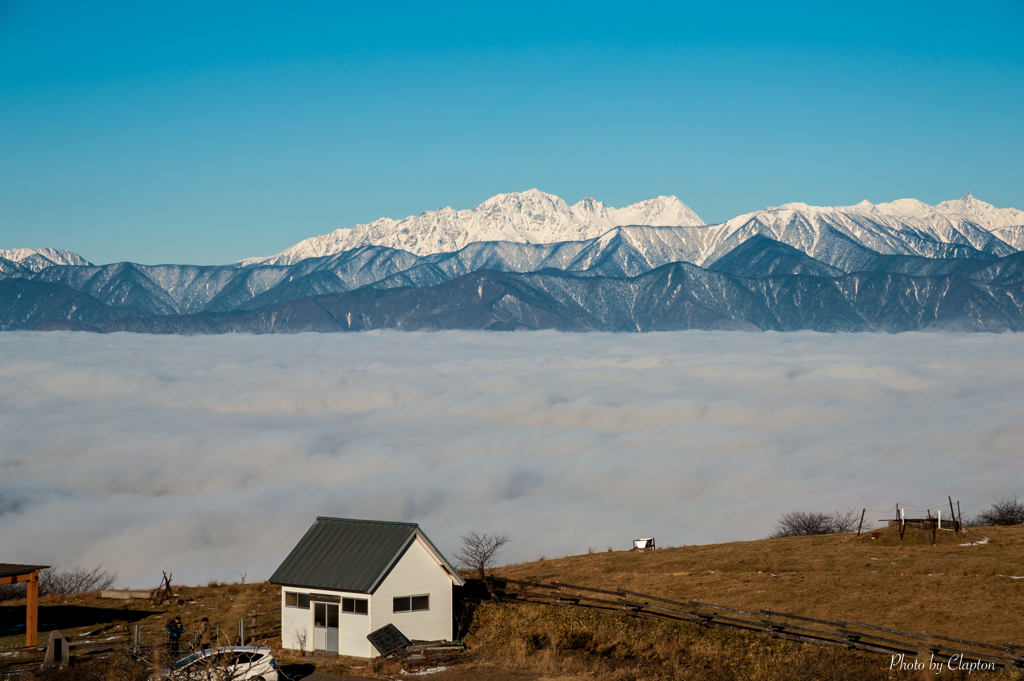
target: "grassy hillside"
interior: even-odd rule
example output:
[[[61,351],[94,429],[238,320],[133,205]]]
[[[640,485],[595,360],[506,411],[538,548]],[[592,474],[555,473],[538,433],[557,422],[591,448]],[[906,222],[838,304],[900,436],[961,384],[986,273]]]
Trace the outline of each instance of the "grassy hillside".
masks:
[[[1024,526],[975,528],[961,535],[940,531],[936,545],[930,546],[930,533],[908,529],[902,543],[896,530],[886,530],[878,541],[851,533],[660,549],[655,552],[604,552],[507,566],[494,572],[503,577],[536,581],[560,580],[567,583],[604,588],[622,588],[678,600],[694,599],[754,611],[765,608],[824,619],[842,617],[907,631],[921,630],[998,644],[1024,641],[1024,579],[1011,579],[1024,575]],[[987,543],[970,547],[961,545],[987,539]]]
[[[979,528],[958,536],[943,531],[933,547],[926,533],[909,530],[903,543],[890,531],[877,540],[851,535],[831,535],[660,549],[655,552],[601,552],[506,566],[495,571],[496,576],[531,581],[554,581],[607,589],[620,588],[683,601],[693,599],[753,611],[764,608],[824,619],[842,617],[907,631],[921,630],[996,644],[1012,641],[1024,644],[1024,579],[1011,579],[1024,574],[1024,526]],[[591,679],[597,681],[664,679],[791,681],[829,679],[967,679],[968,675],[947,672],[929,678],[917,672],[890,672],[888,658],[868,653],[767,639],[755,634],[703,628],[691,624],[634,619],[625,615],[520,603],[497,603],[484,596],[459,608],[464,639],[474,653],[471,659],[435,676],[453,681],[483,678],[508,681]],[[158,607],[146,601],[123,602],[99,599],[98,594],[42,598],[43,631],[59,627],[72,642],[105,641],[124,647],[135,624],[142,624],[144,644],[164,641],[163,625],[172,614],[182,615],[186,628],[185,642],[204,615],[220,630],[222,643],[235,642],[239,617],[246,620],[247,636],[271,646],[289,674],[299,679],[315,670],[382,679],[398,674],[399,666],[349,658],[306,656],[280,650],[279,590],[268,584],[178,587],[176,600]],[[0,672],[22,668],[29,661],[14,652],[25,640],[15,632],[24,615],[24,601],[0,603]],[[974,673],[969,678],[1024,679],[1021,673],[990,675]]]

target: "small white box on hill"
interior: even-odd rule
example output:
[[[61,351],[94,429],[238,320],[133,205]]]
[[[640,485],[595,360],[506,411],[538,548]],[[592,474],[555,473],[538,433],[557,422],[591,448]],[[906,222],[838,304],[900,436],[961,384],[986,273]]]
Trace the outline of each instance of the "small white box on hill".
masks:
[[[637,551],[652,550],[656,550],[655,539],[653,538],[642,538],[633,540],[633,550]]]

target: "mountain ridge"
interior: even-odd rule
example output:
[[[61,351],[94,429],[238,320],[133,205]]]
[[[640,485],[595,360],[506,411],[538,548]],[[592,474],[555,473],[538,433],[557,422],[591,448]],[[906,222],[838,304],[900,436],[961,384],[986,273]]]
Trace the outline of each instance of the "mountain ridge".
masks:
[[[305,258],[327,256],[362,246],[380,245],[421,255],[456,251],[474,242],[552,243],[591,240],[618,228],[633,226],[668,227],[679,231],[696,253],[686,260],[705,265],[737,244],[731,237],[739,231],[765,234],[784,242],[786,226],[802,221],[804,231],[818,231],[827,227],[848,235],[874,250],[895,249],[898,254],[947,257],[942,248],[928,244],[906,247],[907,239],[967,246],[999,256],[1024,248],[1024,212],[1013,208],[1000,209],[967,195],[931,206],[913,198],[875,204],[865,201],[850,206],[824,207],[795,202],[742,214],[717,225],[707,225],[676,196],[659,196],[621,208],[611,208],[590,197],[570,206],[557,196],[532,189],[525,192],[499,194],[470,209],[457,211],[448,207],[397,220],[387,218],[303,240],[275,256],[248,258],[235,263],[240,266],[295,264]]]
[[[320,257],[367,245],[382,245],[420,255],[457,250],[472,242],[503,241],[526,243],[550,243],[594,238],[614,227],[636,224],[659,226],[697,226],[705,224],[691,209],[674,196],[653,197],[621,208],[610,207],[592,198],[585,198],[571,206],[557,196],[532,189],[524,192],[497,194],[469,210],[457,210],[447,207],[398,220],[386,218],[306,239],[274,256],[243,259],[237,263],[241,266],[264,264],[288,265],[309,257]]]

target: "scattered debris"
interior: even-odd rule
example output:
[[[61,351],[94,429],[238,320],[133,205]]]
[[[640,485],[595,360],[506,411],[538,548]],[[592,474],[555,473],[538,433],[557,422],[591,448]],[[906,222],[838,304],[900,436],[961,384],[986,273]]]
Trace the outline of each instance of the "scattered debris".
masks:
[[[446,663],[455,663],[467,653],[464,644],[443,640],[437,641],[417,641],[394,653],[393,659],[401,661],[405,670],[421,672],[428,669],[436,669]]]
[[[455,662],[464,656],[466,651],[464,644],[445,640],[425,641],[417,640],[411,641],[392,623],[370,633],[367,638],[380,654],[382,658],[401,661],[404,672],[416,672],[423,673],[427,670],[431,673],[445,668],[442,664]]]
[[[367,635],[367,638],[381,656],[386,658],[392,653],[408,646],[411,642],[399,629],[392,624],[388,624]]]
[[[990,538],[985,537],[980,540],[972,543],[965,543],[959,545],[961,546],[975,546],[984,545],[988,543]]]

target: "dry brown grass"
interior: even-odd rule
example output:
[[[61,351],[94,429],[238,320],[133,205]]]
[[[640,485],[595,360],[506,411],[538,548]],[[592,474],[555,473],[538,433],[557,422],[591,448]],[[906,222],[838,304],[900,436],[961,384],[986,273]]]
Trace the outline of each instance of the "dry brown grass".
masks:
[[[891,531],[878,540],[850,535],[831,535],[673,548],[645,553],[603,551],[509,566],[496,570],[498,576],[632,590],[680,600],[695,599],[750,610],[765,608],[826,619],[843,617],[908,631],[923,630],[993,643],[1022,642],[1021,613],[1024,609],[1024,581],[1008,577],[1024,575],[1024,527],[973,528],[968,535],[939,534],[938,545],[932,547],[926,533],[910,530],[902,543]],[[755,635],[567,608],[485,603],[477,611],[467,641],[474,658],[432,678],[454,681],[483,678],[499,681],[538,681],[662,679],[751,679],[759,681],[865,679],[920,679],[921,675],[887,672],[888,657],[767,639]],[[144,624],[144,642],[164,641],[163,624],[174,614],[181,615],[186,626],[185,641],[204,615],[222,630],[222,644],[237,636],[237,620],[256,609],[267,612],[256,632],[266,634],[258,642],[272,647],[280,663],[299,677],[315,670],[377,679],[398,673],[397,665],[342,657],[304,656],[279,648],[279,588],[264,584],[211,584],[197,587],[177,587],[178,601],[157,607],[147,601],[124,602],[99,599],[98,594],[41,598],[41,606],[74,606],[86,619],[60,628],[74,642],[85,632],[129,632],[135,621]],[[0,649],[21,647],[24,636],[0,637]],[[982,546],[958,546],[985,537],[990,541]],[[1024,679],[1020,674],[1000,674],[999,679]],[[940,680],[960,678],[947,672],[935,677]],[[1,612],[18,602],[0,604]]]
[[[506,603],[481,605],[474,627],[467,641],[481,659],[465,670],[452,669],[451,679],[489,678],[491,669],[522,674],[524,678],[593,679],[597,681],[653,681],[683,679],[695,681],[873,681],[923,678],[919,672],[889,670],[890,658],[832,647],[822,647],[769,639],[755,634],[718,629],[708,629],[688,624],[635,619],[627,616],[571,608]],[[945,670],[936,678],[954,681],[970,678],[1021,679],[1019,674],[974,674]]]
[[[567,583],[604,588],[621,588],[681,600],[693,599],[755,611],[764,608],[825,619],[843,617],[912,632],[921,630],[997,644],[1010,641],[1023,642],[1020,612],[1024,611],[1024,579],[1009,578],[1024,575],[1024,526],[976,528],[958,536],[950,532],[939,532],[937,546],[930,545],[930,533],[908,529],[902,544],[895,530],[886,530],[879,541],[851,534],[799,537],[663,549],[653,552],[621,552],[588,554],[508,566],[495,571],[498,576],[535,581],[559,580]],[[959,546],[986,537],[990,540],[983,546]]]

